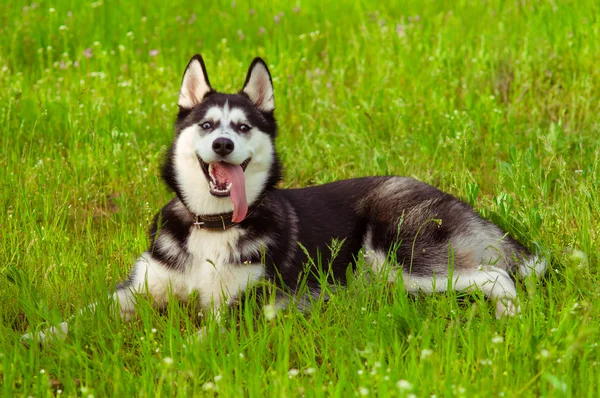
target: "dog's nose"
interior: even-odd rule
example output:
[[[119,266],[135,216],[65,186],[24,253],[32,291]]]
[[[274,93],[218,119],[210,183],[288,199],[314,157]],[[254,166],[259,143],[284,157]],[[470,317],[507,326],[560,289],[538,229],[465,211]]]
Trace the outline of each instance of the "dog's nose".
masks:
[[[214,152],[222,156],[225,156],[231,153],[234,149],[234,145],[233,141],[227,138],[225,138],[221,137],[214,140],[212,146]]]

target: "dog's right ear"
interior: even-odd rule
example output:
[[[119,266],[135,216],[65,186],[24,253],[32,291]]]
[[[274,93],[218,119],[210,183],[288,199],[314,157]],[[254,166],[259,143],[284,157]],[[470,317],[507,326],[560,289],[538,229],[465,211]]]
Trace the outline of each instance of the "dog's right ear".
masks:
[[[214,91],[210,85],[202,57],[197,53],[189,62],[185,70],[182,82],[178,104],[181,109],[191,109],[202,102],[203,99],[209,92]]]

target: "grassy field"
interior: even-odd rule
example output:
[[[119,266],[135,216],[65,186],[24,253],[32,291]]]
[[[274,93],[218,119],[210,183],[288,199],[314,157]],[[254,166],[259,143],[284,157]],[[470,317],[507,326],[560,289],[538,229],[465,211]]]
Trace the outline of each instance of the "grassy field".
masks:
[[[373,2],[246,2],[133,1],[41,1],[29,4],[18,0],[0,3],[0,390],[3,396],[303,396],[493,397],[524,396],[600,396],[600,276],[598,271],[600,235],[600,7],[596,1],[409,1],[387,6]],[[171,140],[181,73],[192,54],[203,54],[213,87],[231,91],[241,89],[248,63],[258,54],[266,59],[273,75],[280,132],[278,143],[285,169],[284,187],[297,187],[364,175],[393,174],[413,176],[459,196],[527,245],[552,257],[550,271],[543,281],[520,284],[523,314],[518,318],[495,320],[492,307],[481,295],[445,294],[409,297],[398,287],[357,276],[347,289],[337,291],[328,303],[317,301],[307,314],[289,310],[269,320],[255,304],[231,316],[223,335],[213,319],[196,320],[196,309],[173,302],[164,314],[153,310],[149,302],[140,303],[140,318],[127,324],[112,316],[106,294],[127,275],[131,263],[147,246],[146,232],[154,213],[172,197],[159,178],[160,163]],[[99,302],[97,314],[78,316],[67,339],[42,347],[21,344],[20,334],[61,321],[95,300]],[[190,343],[187,338],[205,324],[209,333],[204,343]]]

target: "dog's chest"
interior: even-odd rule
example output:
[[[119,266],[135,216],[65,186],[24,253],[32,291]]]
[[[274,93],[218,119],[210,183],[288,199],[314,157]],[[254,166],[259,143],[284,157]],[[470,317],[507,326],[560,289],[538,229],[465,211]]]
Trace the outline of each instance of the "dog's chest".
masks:
[[[187,242],[187,250],[190,255],[190,259],[183,274],[180,279],[179,284],[183,288],[181,293],[187,295],[194,291],[198,292],[201,306],[206,306],[212,303],[216,305],[236,297],[249,286],[263,278],[264,274],[264,266],[260,264],[245,264],[241,261],[235,261],[244,257],[243,249],[239,247],[241,232],[235,229],[224,231],[215,232],[198,229],[192,231]]]

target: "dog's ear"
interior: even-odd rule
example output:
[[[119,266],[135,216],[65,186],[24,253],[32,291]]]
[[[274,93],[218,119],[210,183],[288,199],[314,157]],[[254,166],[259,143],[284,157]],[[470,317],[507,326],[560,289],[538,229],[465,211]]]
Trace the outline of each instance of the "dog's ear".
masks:
[[[202,57],[197,53],[189,62],[185,70],[182,82],[178,104],[182,109],[190,109],[199,104],[207,94],[213,90],[210,85],[205,66]]]
[[[249,68],[242,92],[246,94],[253,103],[263,112],[271,112],[275,110],[274,97],[274,92],[270,73],[266,64],[261,58],[257,57],[252,62]]]

